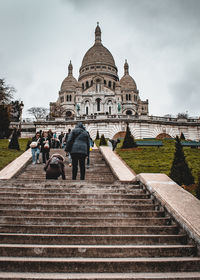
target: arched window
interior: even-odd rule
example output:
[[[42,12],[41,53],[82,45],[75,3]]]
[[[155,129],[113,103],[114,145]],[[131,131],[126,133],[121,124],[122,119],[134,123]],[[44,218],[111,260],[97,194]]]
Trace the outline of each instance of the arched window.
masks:
[[[66,116],[67,118],[72,116],[72,112],[71,111],[67,111],[66,114]]]
[[[96,91],[98,94],[101,90],[101,86],[100,82],[101,82],[98,78],[96,81]]]
[[[96,100],[97,104],[97,111],[100,111],[100,105],[101,99],[99,98]]]
[[[131,94],[129,94],[129,100],[131,100]]]
[[[82,83],[82,90],[84,90],[84,83]]]
[[[128,97],[129,98],[127,93],[126,96],[126,101],[128,101]]]
[[[89,83],[90,82],[86,81],[86,89],[89,88]]]
[[[88,99],[85,103],[85,114],[88,115],[89,113],[89,103]]]
[[[115,82],[113,82],[113,88],[115,91]]]
[[[69,100],[71,103],[72,99],[72,96],[70,94],[69,96]]]
[[[109,107],[109,114],[111,114],[111,111],[112,107],[110,105]]]
[[[131,110],[127,110],[126,113],[126,115],[132,115],[132,111]]]
[[[106,85],[106,80],[104,80],[104,85]]]
[[[108,87],[112,88],[111,87],[111,81],[108,82]]]
[[[93,86],[93,80],[91,80],[91,84],[89,85]]]

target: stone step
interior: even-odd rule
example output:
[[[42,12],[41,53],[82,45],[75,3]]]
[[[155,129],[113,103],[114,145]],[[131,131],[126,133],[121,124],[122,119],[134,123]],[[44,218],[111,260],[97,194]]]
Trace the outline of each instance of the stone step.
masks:
[[[99,234],[155,234],[162,234],[166,235],[171,234],[176,234],[180,231],[177,225],[148,225],[140,226],[136,225],[132,226],[100,226],[94,225],[96,226],[82,225],[69,225],[65,226],[55,225],[36,225],[6,224],[0,224],[0,229],[1,233],[31,233],[54,234],[92,234],[90,235]]]
[[[92,218],[86,217],[88,218],[80,217],[22,217],[4,216],[0,216],[0,225],[12,224],[31,225],[58,225],[62,226],[69,225],[84,225],[103,226],[101,225],[108,226],[131,226],[135,225],[142,226],[147,224],[150,225],[167,225],[171,224],[171,220],[169,217],[147,218]]]
[[[147,273],[24,273],[16,272],[14,273],[0,272],[0,279],[7,280],[11,279],[14,280],[56,280],[78,280],[76,279],[85,280],[148,280],[165,280],[163,279],[170,280],[200,280],[200,272],[181,272]]]
[[[69,193],[76,194],[93,194],[98,195],[102,194],[115,195],[123,195],[142,194],[146,194],[146,190],[144,190],[140,188],[132,188],[128,190],[120,188],[109,188],[109,187],[94,189],[94,192],[92,192],[93,189],[83,188],[78,188],[75,186],[70,188],[70,187],[59,186],[56,188],[50,188],[45,186],[42,188],[38,188],[12,187],[8,187],[0,188],[0,194],[5,193],[10,193],[15,194],[15,193],[36,194],[71,194]]]
[[[54,258],[130,258],[145,257],[149,258],[172,257],[186,257],[193,256],[196,252],[195,246],[191,245],[56,245],[16,244],[0,244],[0,257],[22,257],[27,258],[31,257]]]
[[[43,188],[34,188],[12,187],[2,188],[0,189],[0,193],[6,192],[19,193],[23,193],[23,192],[27,194],[31,193],[40,194],[54,194],[58,193],[59,194],[66,193],[70,194],[71,193],[82,194],[93,194],[97,195],[102,194],[115,195],[115,194],[119,195],[123,195],[125,194],[129,195],[136,194],[146,194],[145,190],[139,188],[126,190],[127,189],[115,188],[117,189],[111,188],[113,189],[106,188],[90,189],[90,193],[88,191],[88,189],[80,188],[79,189],[75,187],[73,188],[66,187],[62,186],[59,186],[55,188],[48,188],[44,186]]]
[[[24,193],[18,193],[6,192],[4,193],[0,193],[1,199],[3,198],[7,198],[12,199],[13,197],[22,199],[27,198],[31,198],[31,199],[35,198],[39,199],[43,198],[48,199],[54,198],[65,199],[77,199],[75,198],[82,199],[91,199],[91,200],[95,199],[102,200],[106,199],[113,200],[117,200],[142,199],[146,199],[150,198],[150,194],[139,193],[135,194],[129,194],[125,195],[121,194],[104,194],[76,193],[65,193],[67,192],[59,193],[28,193],[22,192]]]
[[[121,204],[125,205],[142,204],[153,204],[154,202],[153,200],[149,198],[143,199],[138,198],[138,199],[89,199],[85,198],[81,199],[76,198],[72,199],[68,198],[37,198],[21,198],[23,197],[18,198],[2,197],[0,199],[0,206],[3,202],[8,204],[13,203],[17,203],[22,204],[31,202],[32,204],[37,203],[60,204],[82,204],[86,205],[97,204],[105,204],[103,205],[110,204],[117,205]]]
[[[0,204],[0,208],[3,209],[14,209],[19,209],[24,210],[28,209],[35,210],[33,209],[40,210],[61,210],[66,211],[64,210],[83,211],[91,210],[96,211],[119,211],[117,212],[124,211],[136,211],[136,210],[140,211],[144,210],[144,211],[157,209],[160,206],[157,204],[137,204],[133,205],[129,204],[130,205],[116,204],[117,205],[109,204],[94,204],[96,203],[86,205],[82,204],[83,205],[77,204],[49,204],[39,203],[41,204],[36,203],[32,204],[33,203],[22,203],[24,204],[18,203],[7,203],[5,202]]]
[[[101,176],[97,175],[89,176],[86,173],[85,179],[84,181],[88,182],[99,183],[103,183],[105,184],[112,183],[116,180],[110,177],[110,174],[101,174]],[[25,174],[20,178],[26,183],[27,181],[27,183],[31,181],[32,182],[38,182],[46,180],[45,174],[41,176],[38,176],[29,174]],[[71,177],[71,175],[66,175],[65,173],[66,177],[66,180],[63,180],[67,183],[72,183],[73,181]],[[80,176],[78,176],[76,181],[81,183]],[[63,178],[59,177],[58,179],[61,183],[62,179]]]
[[[81,211],[77,209],[76,211],[72,211],[52,210],[27,210],[13,209],[9,209],[9,205],[7,209],[0,209],[0,217],[3,216],[8,216],[33,217],[31,216],[38,217],[49,217],[47,216],[54,217],[106,217],[104,218],[113,217],[122,217],[126,218],[141,217],[164,217],[166,212],[162,211],[122,211],[124,212],[118,211],[102,211],[92,210],[88,211],[88,210]]]
[[[109,186],[105,185],[104,187],[100,186],[96,187],[92,186],[86,187],[84,185],[80,186],[69,186],[65,184],[66,185],[57,185],[53,187],[48,186],[40,184],[42,185],[38,186],[36,185],[34,186],[33,184],[27,187],[19,185],[17,186],[8,186],[0,187],[0,193],[8,192],[17,193],[27,193],[25,194],[32,193],[44,194],[48,193],[52,194],[57,193],[66,193],[87,194],[112,194],[124,195],[141,194],[146,194],[146,190],[143,189],[138,187],[127,187]],[[59,181],[60,184],[63,181]]]
[[[146,258],[142,257],[138,258],[47,258],[31,257],[27,258],[21,257],[0,257],[0,262],[1,272],[32,272],[49,273],[53,272],[66,273],[77,273],[75,272],[84,273],[122,273],[145,272],[200,272],[200,258],[196,257],[178,257]]]
[[[22,180],[16,179],[18,180],[10,179],[12,180],[4,181],[0,181],[0,190],[14,190],[24,189],[27,191],[38,190],[42,192],[46,190],[58,191],[61,190],[66,190],[74,192],[76,191],[79,192],[83,190],[92,191],[92,190],[99,191],[103,190],[104,191],[122,191],[126,194],[129,191],[135,190],[139,189],[140,190],[144,188],[137,183],[128,184],[124,184],[116,182],[113,184],[102,184],[85,183],[85,184],[74,181],[70,184],[66,184],[66,182],[62,180],[61,181],[53,180],[47,180],[39,182],[34,183],[28,182],[30,183],[26,183]]]
[[[112,245],[116,244],[121,245],[125,244],[128,245],[143,245],[147,244],[150,245],[157,244],[170,245],[174,244],[178,245],[187,243],[187,237],[185,234],[167,235],[158,235],[160,234],[155,235],[151,234],[152,235],[143,235],[145,234],[137,235],[130,235],[132,234],[127,235],[123,234],[124,235],[102,235],[104,234],[98,235],[70,235],[60,234],[62,235],[54,234],[19,234],[15,233],[11,234],[5,233],[1,233],[0,236],[1,243],[16,244],[54,244],[60,245],[64,244],[85,245],[94,245],[98,244],[103,245]]]

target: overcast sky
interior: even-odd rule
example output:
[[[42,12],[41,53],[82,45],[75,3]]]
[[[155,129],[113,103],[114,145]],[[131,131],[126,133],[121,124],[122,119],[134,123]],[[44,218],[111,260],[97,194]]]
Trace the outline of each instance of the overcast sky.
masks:
[[[1,31],[0,36],[0,78],[5,78],[7,84],[14,86],[17,91],[15,98],[22,100],[25,105],[23,115],[28,116],[26,112],[28,108],[35,106],[49,107],[49,102],[55,102],[62,82],[68,73],[68,63],[72,60],[74,77],[78,79],[79,70],[84,55],[94,42],[94,33],[97,21],[99,21],[102,33],[102,44],[108,48],[114,57],[120,79],[124,71],[123,65],[126,58],[129,65],[129,73],[135,80],[142,100],[149,99],[149,114],[160,116],[167,114],[176,115],[180,112],[187,112],[191,116],[200,116],[200,0],[83,0],[0,0],[1,15],[0,20]]]

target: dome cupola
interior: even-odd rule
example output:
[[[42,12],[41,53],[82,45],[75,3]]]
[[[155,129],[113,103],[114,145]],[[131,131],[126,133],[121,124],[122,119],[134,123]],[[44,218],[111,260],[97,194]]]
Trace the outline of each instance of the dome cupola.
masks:
[[[119,80],[117,73],[117,68],[113,57],[109,50],[105,47],[103,45],[101,41],[101,30],[99,24],[98,22],[95,31],[95,42],[93,46],[87,51],[83,58],[82,63],[82,64],[79,71],[80,73],[79,77],[79,81],[85,78],[86,77],[93,75],[106,75],[104,74],[111,76],[115,81]]]
[[[133,78],[129,75],[129,66],[127,62],[127,60],[125,60],[124,67],[124,75],[120,80],[121,89],[124,90],[132,90],[136,92],[137,91],[137,87],[135,82]]]
[[[73,76],[73,67],[71,61],[71,59],[68,67],[68,75],[63,81],[61,85],[61,86],[60,92],[70,91],[74,91],[74,89],[78,86],[79,86],[78,82]]]

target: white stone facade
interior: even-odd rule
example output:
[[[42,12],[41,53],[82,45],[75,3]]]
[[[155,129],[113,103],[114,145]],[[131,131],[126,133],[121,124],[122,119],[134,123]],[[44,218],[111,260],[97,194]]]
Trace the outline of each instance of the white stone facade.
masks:
[[[68,75],[62,83],[59,93],[58,101],[50,103],[50,119],[63,117],[63,119],[71,119],[77,116],[98,115],[115,115],[119,114],[136,116],[143,115],[148,115],[148,100],[144,101],[140,101],[139,93],[135,81],[129,74],[129,68],[127,60],[124,65],[124,75],[120,80],[118,76],[118,71],[113,57],[109,50],[102,45],[101,40],[101,31],[98,24],[95,31],[95,43],[86,53],[82,61],[82,64],[79,71],[79,77],[77,81],[73,76],[73,67],[70,60],[68,68]]]

